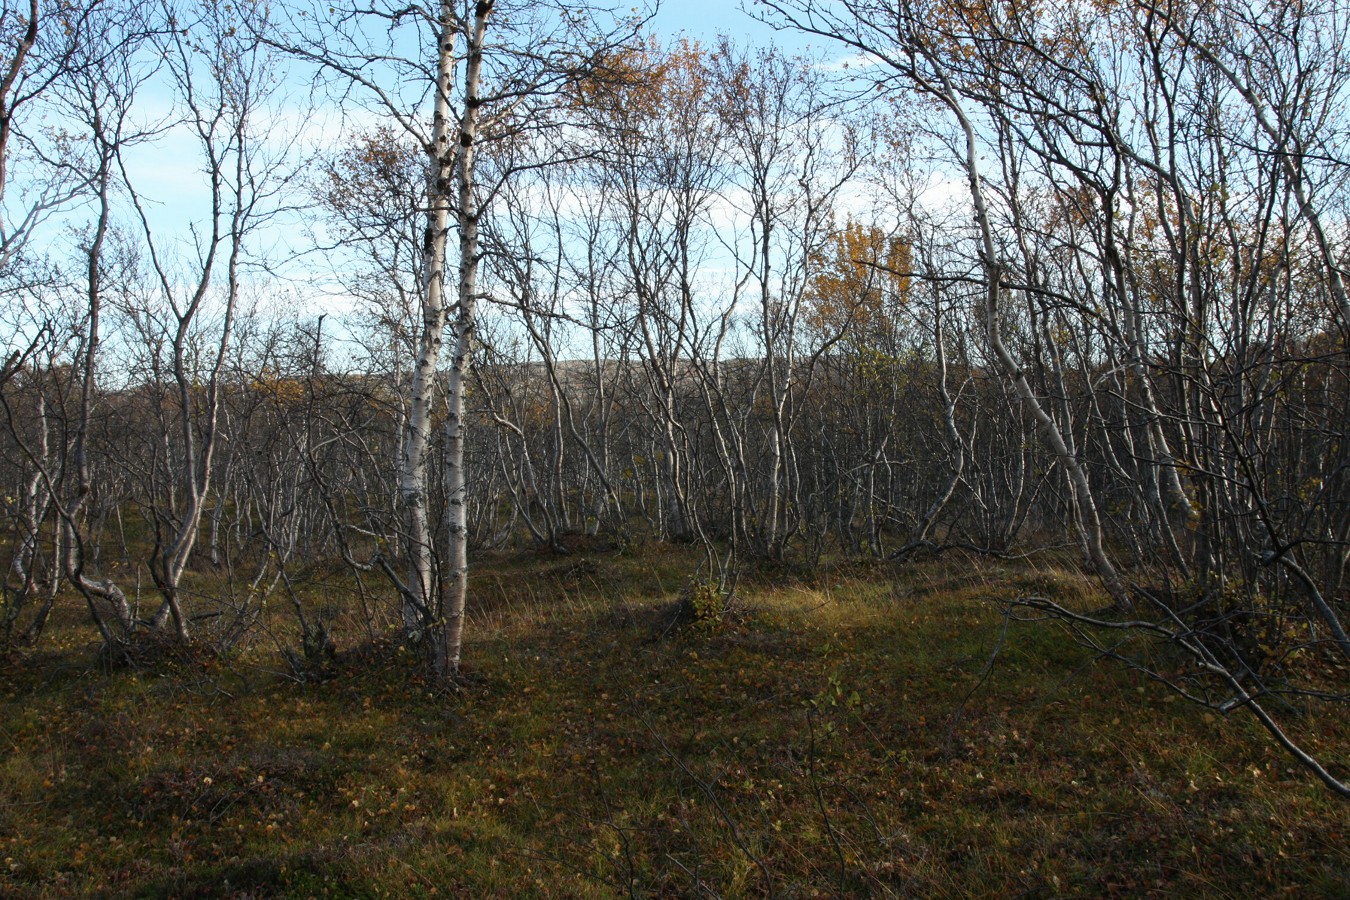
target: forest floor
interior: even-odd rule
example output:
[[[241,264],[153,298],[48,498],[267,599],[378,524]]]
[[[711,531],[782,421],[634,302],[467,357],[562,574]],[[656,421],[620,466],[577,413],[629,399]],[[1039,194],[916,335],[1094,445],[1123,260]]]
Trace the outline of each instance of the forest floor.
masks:
[[[999,565],[954,556],[907,567],[839,565],[803,572],[784,567],[745,579],[736,609],[719,626],[671,624],[695,556],[687,549],[655,546],[624,554],[604,549],[558,557],[527,554],[476,562],[463,686],[448,692],[429,687],[413,654],[365,641],[349,588],[336,579],[305,597],[331,618],[340,653],[321,679],[297,681],[267,641],[233,655],[169,655],[135,669],[103,669],[73,601],[36,649],[9,656],[0,675],[0,891],[6,897],[123,896],[932,896],[1350,896],[1350,807],[1310,778],[1244,714],[1208,715],[1119,664],[1096,660],[1053,623],[1005,621],[1001,602],[1030,592],[1085,606],[1095,599],[1089,583],[1069,566]],[[1350,757],[1350,721],[1304,717],[1295,727],[1343,777]]]

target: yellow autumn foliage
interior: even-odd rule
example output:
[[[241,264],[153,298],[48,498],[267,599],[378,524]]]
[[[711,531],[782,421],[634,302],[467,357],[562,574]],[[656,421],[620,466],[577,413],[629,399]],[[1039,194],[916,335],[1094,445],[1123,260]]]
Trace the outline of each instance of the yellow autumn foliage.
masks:
[[[826,251],[822,253],[807,293],[808,323],[813,330],[826,335],[844,334],[846,342],[864,348],[878,335],[891,330],[895,311],[907,304],[911,285],[912,247],[902,237],[888,234],[876,225],[865,225],[851,219],[831,237]]]

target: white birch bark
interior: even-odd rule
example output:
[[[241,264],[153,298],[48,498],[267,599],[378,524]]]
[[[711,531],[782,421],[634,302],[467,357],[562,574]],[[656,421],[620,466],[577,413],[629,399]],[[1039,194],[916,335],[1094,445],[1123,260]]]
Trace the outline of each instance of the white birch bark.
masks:
[[[444,286],[453,168],[457,152],[451,141],[452,123],[450,98],[454,85],[458,23],[450,0],[440,0],[437,78],[430,143],[426,148],[428,156],[428,206],[423,241],[422,310],[423,321],[413,373],[399,489],[408,512],[408,552],[411,569],[409,583],[403,592],[403,625],[410,634],[417,634],[429,624],[437,603],[433,564],[432,531],[428,517],[427,454],[431,430],[431,413],[435,399],[436,375],[447,317]]]
[[[996,361],[1032,414],[1057,461],[1064,467],[1075,495],[1076,525],[1090,561],[1117,608],[1129,610],[1134,606],[1126,588],[1105,550],[1100,519],[1086,472],[1069,446],[1057,423],[1040,402],[1025,375],[1003,341],[999,319],[1004,264],[999,260],[979,169],[977,141],[974,127],[942,70],[931,57],[927,62],[936,69],[936,84],[917,72],[910,72],[912,78],[945,104],[957,119],[965,139],[965,167],[981,243],[981,264],[985,274],[986,288],[981,312],[988,342]]]
[[[446,477],[448,496],[447,523],[448,545],[444,607],[437,625],[440,632],[434,663],[442,677],[457,674],[461,659],[468,576],[467,545],[468,538],[464,457],[466,428],[464,394],[477,324],[477,281],[480,258],[479,241],[479,210],[475,167],[481,97],[480,92],[484,46],[495,0],[478,0],[466,49],[463,104],[458,131],[459,144],[455,176],[458,200],[456,214],[459,233],[458,313],[455,331],[455,346],[447,381],[448,404]]]

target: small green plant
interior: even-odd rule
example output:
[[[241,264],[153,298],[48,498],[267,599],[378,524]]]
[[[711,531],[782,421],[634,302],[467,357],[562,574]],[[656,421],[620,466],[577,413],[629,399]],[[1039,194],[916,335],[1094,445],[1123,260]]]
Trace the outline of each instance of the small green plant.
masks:
[[[851,711],[859,709],[861,705],[861,696],[857,690],[853,690],[845,694],[845,688],[842,681],[834,674],[828,676],[826,686],[814,696],[804,701],[804,705],[817,712],[822,712],[828,709],[840,708]]]
[[[1306,615],[1295,605],[1254,588],[1239,579],[1225,579],[1218,588],[1211,587],[1208,592],[1195,582],[1187,583],[1184,596],[1208,600],[1204,607],[1213,618],[1213,625],[1254,668],[1265,675],[1288,675],[1292,669],[1311,661],[1307,649],[1315,644],[1314,635]]]
[[[681,617],[698,629],[710,631],[719,627],[726,613],[727,597],[720,584],[713,578],[695,578],[687,584],[681,598]]]

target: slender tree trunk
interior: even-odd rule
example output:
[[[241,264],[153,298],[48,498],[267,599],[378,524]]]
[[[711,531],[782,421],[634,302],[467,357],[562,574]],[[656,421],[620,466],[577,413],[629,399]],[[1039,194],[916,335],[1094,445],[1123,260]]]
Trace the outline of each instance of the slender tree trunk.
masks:
[[[446,590],[435,662],[437,671],[443,678],[457,675],[461,660],[468,571],[467,546],[468,538],[464,457],[466,430],[464,393],[477,325],[477,280],[479,264],[479,210],[475,166],[479,121],[481,73],[487,28],[494,4],[493,0],[479,0],[475,7],[466,60],[464,105],[459,125],[459,147],[456,171],[458,202],[456,211],[460,249],[458,292],[459,311],[455,331],[456,342],[447,382],[448,403],[446,476],[448,496],[447,525],[449,547],[446,565]]]
[[[982,313],[987,338],[996,361],[1036,420],[1048,445],[1065,470],[1076,497],[1076,523],[1088,556],[1114,603],[1120,609],[1131,609],[1133,604],[1126,588],[1103,546],[1101,523],[1086,471],[1068,445],[1058,425],[1037,398],[1024,372],[1004,344],[999,320],[1004,264],[999,260],[979,172],[977,141],[974,126],[966,115],[944,74],[938,69],[939,84],[928,83],[917,72],[914,77],[922,82],[927,90],[944,102],[957,118],[965,138],[966,158],[964,162],[981,241],[981,261],[986,281]],[[934,60],[928,59],[934,68],[938,68]]]
[[[8,143],[12,133],[14,100],[13,91],[28,55],[37,42],[39,30],[39,0],[30,0],[26,27],[15,44],[0,79],[0,201],[3,201],[7,181]],[[9,237],[3,216],[4,208],[0,202],[0,263],[4,258],[3,252]]]
[[[407,419],[400,483],[400,490],[408,515],[407,551],[411,570],[408,584],[403,591],[402,614],[405,631],[414,636],[431,624],[438,603],[428,505],[427,459],[436,376],[447,315],[444,294],[444,278],[449,223],[453,162],[458,152],[451,142],[452,129],[450,99],[454,81],[457,22],[450,0],[442,0],[440,7],[441,18],[438,39],[438,62],[431,142],[428,148],[428,209],[423,239],[422,328],[412,375],[410,408]]]

